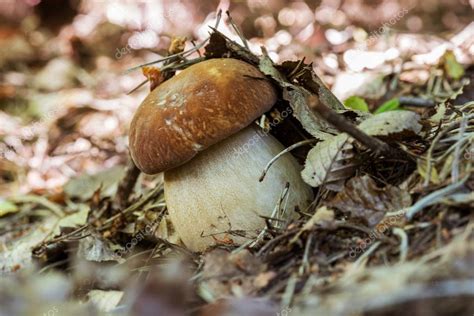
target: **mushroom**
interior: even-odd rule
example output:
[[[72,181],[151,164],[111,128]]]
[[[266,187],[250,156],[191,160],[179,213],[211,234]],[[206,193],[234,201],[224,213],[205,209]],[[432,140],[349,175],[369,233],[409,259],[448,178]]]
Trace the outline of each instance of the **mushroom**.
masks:
[[[277,97],[274,88],[257,68],[240,60],[227,58],[206,60],[189,67],[156,88],[149,94],[138,109],[132,121],[129,134],[131,156],[138,168],[149,175],[164,172],[165,198],[172,223],[185,246],[194,251],[203,251],[215,244],[226,242],[241,244],[256,236],[265,226],[265,218],[271,215],[285,188],[289,184],[288,196],[285,202],[290,214],[297,206],[301,209],[307,206],[312,197],[312,190],[301,180],[299,163],[289,154],[284,155],[272,166],[263,182],[258,181],[266,163],[285,148],[275,138],[252,122],[273,106]],[[228,234],[231,230],[239,234]]]

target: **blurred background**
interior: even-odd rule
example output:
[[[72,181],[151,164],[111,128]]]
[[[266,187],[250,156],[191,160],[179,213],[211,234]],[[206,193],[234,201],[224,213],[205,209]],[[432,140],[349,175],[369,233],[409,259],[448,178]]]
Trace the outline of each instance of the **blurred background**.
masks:
[[[173,36],[184,36],[188,39],[186,49],[205,40],[215,23],[217,10],[228,11],[249,42],[252,51],[260,54],[260,47],[264,45],[275,62],[305,58],[305,62],[312,62],[316,71],[337,96],[343,99],[353,95],[363,95],[371,106],[384,98],[394,75],[402,82],[409,83],[411,89],[424,86],[447,51],[452,51],[457,61],[470,71],[474,53],[474,0],[343,0],[299,1],[277,0],[211,0],[201,1],[179,0],[110,0],[1,0],[0,8],[0,196],[26,192],[62,194],[69,178],[85,173],[92,173],[125,164],[127,157],[127,129],[133,113],[150,88],[146,85],[130,94],[145,78],[139,70],[127,72],[129,68],[158,59],[165,54]],[[228,25],[225,13],[218,29],[233,39],[240,40]]]

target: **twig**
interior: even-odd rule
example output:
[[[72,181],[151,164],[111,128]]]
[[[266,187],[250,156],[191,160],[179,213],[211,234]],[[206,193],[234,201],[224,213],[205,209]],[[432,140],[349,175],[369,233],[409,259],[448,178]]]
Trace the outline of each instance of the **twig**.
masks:
[[[289,73],[287,77],[288,77],[290,81],[291,81],[296,74],[297,72],[301,70],[301,66],[304,65],[305,57],[303,57],[298,63],[293,70]]]
[[[287,183],[284,188],[281,194],[280,198],[274,208],[271,215],[271,219],[277,218],[278,220],[281,207],[281,205],[283,201],[287,196],[289,189],[289,183]],[[266,226],[249,246],[251,248],[253,248],[260,244],[268,229],[268,226]]]
[[[219,9],[218,14],[217,12],[216,23],[214,27],[216,29],[217,29],[220,23],[222,16],[222,9]]]
[[[354,267],[360,267],[364,264],[366,263],[366,258],[368,261],[368,259],[373,252],[379,247],[381,243],[380,241],[376,241],[365,253],[358,258],[354,264]]]
[[[109,225],[119,218],[142,207],[152,199],[159,193],[160,193],[163,189],[162,185],[157,185],[155,188],[150,191],[147,195],[128,207],[124,210],[112,216],[105,221],[102,225],[102,226],[97,228],[98,231],[102,231],[107,229]]]
[[[64,260],[60,260],[47,265],[46,265],[37,272],[37,274],[42,274],[46,272],[51,269],[55,268],[67,263],[70,260],[68,259],[62,259]]]
[[[138,178],[140,174],[140,170],[136,166],[130,156],[129,156],[124,178],[122,180],[119,184],[115,198],[114,206],[120,209],[124,208],[127,204],[129,197],[133,190]]]
[[[259,179],[259,183],[263,181],[269,169],[280,157],[289,152],[292,150],[305,145],[313,143],[317,141],[316,139],[312,139],[308,140],[304,140],[294,144],[285,149],[272,158],[267,164],[264,169]]]
[[[424,187],[427,187],[429,184],[431,179],[432,163],[432,157],[435,147],[435,146],[441,139],[444,136],[448,133],[459,124],[464,119],[468,121],[469,120],[473,118],[474,118],[474,113],[461,118],[454,121],[450,123],[440,131],[439,132],[435,137],[431,143],[431,144],[427,152],[427,156],[426,161],[427,161],[426,172],[426,177],[424,183]]]
[[[458,135],[459,139],[456,143],[455,147],[454,158],[452,165],[452,170],[451,174],[452,182],[454,183],[458,181],[459,177],[459,169],[460,169],[459,165],[461,153],[461,147],[463,142],[462,139],[467,127],[467,121],[466,116],[463,116],[463,117],[460,123],[460,127]]]
[[[70,237],[71,237],[89,228],[89,223],[78,228],[71,232],[52,239],[48,241],[44,241],[42,242],[37,246],[32,249],[32,254],[35,256],[39,257],[46,251],[46,247],[51,244],[66,240]]]
[[[229,20],[229,22],[232,27],[237,34],[241,40],[246,49],[250,50],[246,39],[243,35],[241,31],[236,25],[233,20],[229,12],[230,11],[226,11],[226,14]]]
[[[281,305],[279,306],[283,309],[287,309],[290,305],[293,298],[298,278],[295,274],[292,274],[289,279],[281,300]]]
[[[165,63],[164,65],[161,69],[161,71],[165,72],[172,72],[186,68],[192,65],[205,60],[207,58],[203,57],[198,57],[193,59],[184,61],[185,62],[173,63],[175,62]]]
[[[413,216],[423,209],[428,206],[436,203],[445,197],[455,192],[464,186],[465,181],[468,179],[469,175],[463,179],[459,182],[449,185],[444,188],[427,195],[418,201],[407,210],[405,215],[408,220],[412,220]]]
[[[138,85],[134,88],[128,92],[127,91],[127,95],[131,95],[132,94],[146,84],[149,80],[150,79],[146,79],[143,81]]]
[[[435,102],[433,100],[416,97],[410,97],[402,96],[400,97],[399,98],[399,102],[401,106],[423,107],[433,107],[435,106]]]
[[[292,229],[294,230],[286,231],[286,232],[282,234],[277,236],[269,241],[258,251],[257,256],[261,256],[275,244],[276,244],[282,240],[298,233],[299,229]]]
[[[392,232],[400,238],[400,261],[401,263],[405,261],[407,256],[408,250],[408,238],[406,233],[405,230],[401,229],[402,228],[395,227]]]
[[[215,28],[211,27],[211,29],[213,32],[211,36],[218,36],[225,40],[225,44],[229,51],[239,56],[237,57],[249,63],[254,65],[258,65],[260,61],[261,60],[257,57],[247,49],[241,45],[232,40],[222,33]]]
[[[133,67],[126,70],[125,74],[132,72],[132,71],[140,69],[145,66],[149,66],[158,63],[163,62],[179,57],[186,57],[190,55],[205,45],[209,39],[209,37],[204,40],[204,41],[193,47],[185,51],[171,55],[165,57],[161,59],[155,61],[142,64]]]
[[[195,258],[198,256],[186,248],[180,245],[175,244],[170,242],[165,239],[161,238],[157,238],[157,241],[160,242],[167,247],[171,249],[176,250],[181,253],[191,258]]]
[[[195,47],[196,49],[197,45],[196,42],[194,40],[190,40],[191,44],[192,42],[193,47]],[[197,49],[197,54],[198,52],[199,57],[203,57],[200,51]]]
[[[312,245],[313,235],[314,231],[310,232],[307,239],[303,256],[303,259],[300,267],[299,268],[298,274],[301,276],[306,272],[304,271],[309,271],[310,267],[309,258],[310,250]]]
[[[200,43],[185,51],[170,55],[167,56],[158,60],[138,65],[133,67],[126,70],[125,74],[126,74],[135,70],[137,70],[145,66],[149,66],[157,63],[164,62],[177,57],[179,58],[183,58],[188,56],[197,51],[201,48],[209,41],[210,37],[208,37],[205,39]],[[217,14],[216,24],[215,24],[214,28],[217,29],[221,19],[222,12],[220,9]]]
[[[353,124],[348,121],[342,116],[330,108],[320,102],[316,96],[312,95],[307,98],[307,103],[310,109],[316,113],[340,131],[346,133],[373,151],[377,155],[383,155],[389,157],[395,157],[406,156],[400,151],[393,148],[384,142],[363,132]]]
[[[373,232],[372,230],[366,227],[359,225],[343,221],[336,220],[335,223],[338,226],[336,227],[352,229],[360,231],[370,236]],[[377,238],[392,245],[396,245],[397,243],[391,239],[386,236],[382,234]]]

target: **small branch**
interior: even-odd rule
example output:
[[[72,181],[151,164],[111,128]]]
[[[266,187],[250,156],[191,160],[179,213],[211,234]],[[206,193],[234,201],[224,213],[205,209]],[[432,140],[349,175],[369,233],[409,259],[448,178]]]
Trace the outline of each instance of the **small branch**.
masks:
[[[469,179],[469,175],[460,181],[451,184],[439,190],[433,192],[425,196],[419,200],[417,202],[407,209],[405,215],[408,220],[411,220],[415,215],[426,207],[433,204],[437,203],[442,199],[449,196],[455,192],[463,188],[465,182]]]
[[[170,55],[167,56],[158,60],[138,65],[133,67],[126,70],[124,74],[127,74],[133,71],[140,69],[145,66],[150,66],[159,63],[168,61],[172,59],[181,58],[187,57],[204,46],[210,38],[206,38],[204,41],[193,47],[185,51]]]
[[[400,239],[400,263],[401,263],[405,262],[407,257],[408,251],[408,237],[404,229],[403,229],[396,227],[394,228],[393,229],[393,233],[399,237]]]
[[[367,261],[370,257],[380,245],[381,243],[381,241],[377,241],[373,244],[372,244],[370,248],[365,252],[355,261],[353,266],[352,269],[354,272],[361,267],[365,266],[367,262]],[[347,274],[352,274],[350,273],[349,273]]]
[[[140,170],[136,166],[133,161],[131,157],[129,156],[127,165],[126,169],[126,173],[124,177],[119,184],[115,198],[114,203],[117,208],[122,209],[126,207],[129,197],[133,190],[138,178],[140,174]]]
[[[377,155],[382,155],[386,156],[397,157],[401,155],[400,151],[391,147],[386,143],[361,131],[357,126],[348,121],[344,117],[320,102],[316,96],[313,95],[307,98],[307,103],[309,108],[340,131],[346,133],[370,149]]]
[[[230,11],[226,11],[226,14],[229,20],[229,22],[232,27],[237,34],[241,40],[243,44],[247,50],[250,50],[246,39],[243,34],[237,26],[233,20],[229,12]]]
[[[139,85],[132,89],[131,91],[127,92],[127,95],[131,95],[132,94],[146,84],[149,80],[147,79],[143,81],[139,84]]]
[[[263,181],[267,173],[270,168],[280,157],[296,148],[310,144],[311,144],[317,141],[316,139],[311,139],[309,140],[304,140],[290,146],[279,153],[270,160],[265,167],[259,179],[259,183]]]
[[[95,229],[100,232],[110,228],[113,222],[122,216],[125,216],[129,214],[142,207],[152,199],[157,197],[163,190],[163,185],[158,185],[149,192],[143,197],[142,197],[132,204],[123,210],[119,210],[113,215],[109,217],[104,221],[100,227]]]
[[[398,98],[401,106],[423,107],[433,107],[435,106],[435,102],[433,100],[420,98],[416,97],[407,97],[403,96]]]

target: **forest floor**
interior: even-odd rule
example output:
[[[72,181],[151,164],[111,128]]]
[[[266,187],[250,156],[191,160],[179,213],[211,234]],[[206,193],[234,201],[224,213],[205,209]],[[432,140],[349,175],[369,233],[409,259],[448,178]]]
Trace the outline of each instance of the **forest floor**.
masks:
[[[83,1],[83,7],[71,12],[64,10],[63,18],[42,7],[14,11],[22,22],[0,27],[0,148],[0,315],[356,315],[474,315],[474,25],[471,7],[449,9],[458,17],[449,30],[430,32],[398,31],[395,25],[408,19],[413,27],[427,16],[415,7],[404,7],[404,0],[389,18],[368,26],[363,14],[351,17],[348,9],[332,13],[345,21],[336,29],[324,24],[323,4],[313,12],[306,25],[318,22],[321,27],[287,25],[287,30],[274,31],[262,18],[262,34],[253,36],[241,13],[254,11],[238,11],[233,20],[223,12],[215,14],[212,7],[169,7],[162,17],[171,27],[160,31],[172,33],[181,24],[172,17],[188,18],[187,31],[197,30],[193,42],[166,35],[156,38],[148,30],[137,34],[122,15],[133,8],[109,6],[104,2]],[[233,245],[231,229],[219,237],[217,246],[203,253],[192,253],[181,242],[169,218],[164,197],[162,175],[152,176],[136,173],[128,154],[128,130],[131,117],[152,86],[161,82],[149,74],[170,75],[204,58],[234,57],[257,66],[279,90],[280,98],[275,107],[259,120],[261,127],[272,126],[271,133],[286,147],[298,144],[291,152],[304,167],[301,177],[314,188],[315,200],[306,210],[299,210],[292,221],[269,217],[265,230],[244,245]],[[305,20],[308,6],[302,2],[281,9],[278,22],[285,26],[293,13]],[[143,39],[158,41],[159,50],[143,47]],[[283,120],[281,112],[289,106],[293,115]],[[357,126],[363,137],[352,134],[350,127]],[[277,204],[278,214],[285,213],[284,203]],[[270,124],[275,118],[283,123]],[[175,59],[165,57],[175,52]]]

